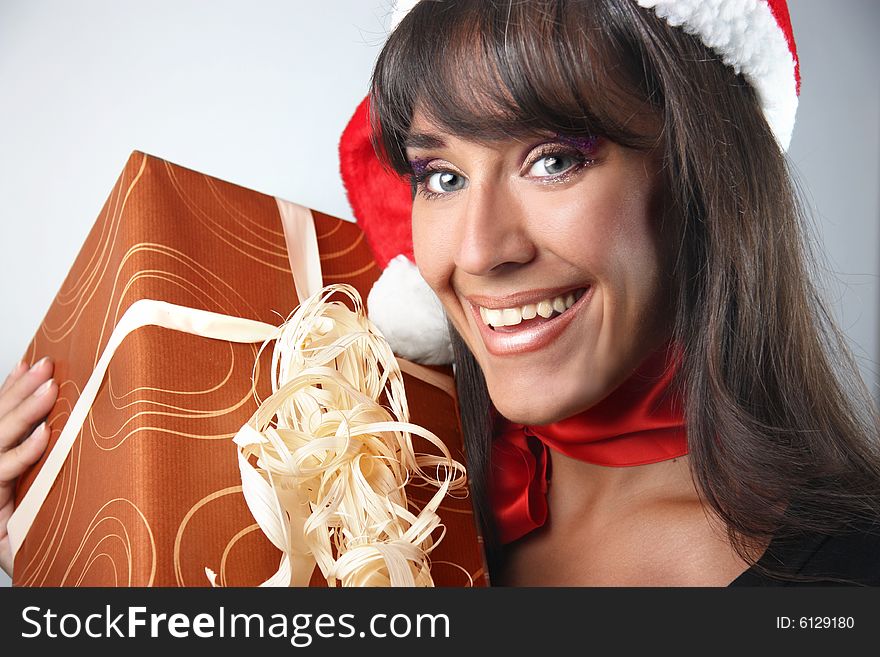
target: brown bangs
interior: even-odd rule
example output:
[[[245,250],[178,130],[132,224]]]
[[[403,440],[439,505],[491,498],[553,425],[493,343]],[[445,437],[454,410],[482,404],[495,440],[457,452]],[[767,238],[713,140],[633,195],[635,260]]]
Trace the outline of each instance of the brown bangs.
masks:
[[[649,148],[658,138],[656,129],[646,130],[645,115],[656,120],[647,122],[656,127],[663,106],[657,86],[646,71],[642,59],[631,54],[639,51],[637,35],[631,34],[633,22],[608,10],[603,0],[593,2],[530,0],[526,2],[488,2],[484,0],[423,0],[414,7],[390,36],[377,61],[371,83],[371,118],[373,146],[382,161],[400,175],[412,174],[404,146],[416,108],[436,127],[462,138],[484,142],[508,138],[522,139],[546,131],[574,136],[601,135],[630,148]]]

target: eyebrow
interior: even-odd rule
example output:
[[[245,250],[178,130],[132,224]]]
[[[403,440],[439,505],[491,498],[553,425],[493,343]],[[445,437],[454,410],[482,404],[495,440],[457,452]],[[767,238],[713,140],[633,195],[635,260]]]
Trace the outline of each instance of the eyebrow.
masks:
[[[425,149],[438,148],[442,148],[446,146],[445,142],[438,135],[427,133],[410,133],[406,138],[404,142],[405,148],[420,148]]]

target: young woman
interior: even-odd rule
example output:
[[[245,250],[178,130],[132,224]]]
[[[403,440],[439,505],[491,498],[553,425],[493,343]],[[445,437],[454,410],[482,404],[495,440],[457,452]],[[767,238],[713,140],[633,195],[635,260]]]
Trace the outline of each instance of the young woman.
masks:
[[[492,582],[503,585],[710,585],[820,582],[880,585],[880,427],[876,409],[815,286],[804,222],[784,161],[797,101],[797,63],[785,2],[654,0],[408,1],[375,66],[370,95],[374,148],[384,163],[412,184],[412,239],[417,269],[440,300],[450,325],[473,499],[486,541]]]
[[[814,286],[807,241],[783,155],[792,127],[797,72],[783,29],[785,4],[760,0],[425,0],[409,4],[376,64],[371,96],[377,150],[394,171],[412,181],[412,237],[417,268],[442,302],[451,327],[474,505],[484,534],[493,584],[504,585],[724,585],[792,582],[880,584],[880,466],[877,413]],[[49,431],[32,427],[49,411],[57,393],[50,362],[17,367],[0,391],[0,566],[12,571],[4,525],[12,509],[13,480],[45,449]],[[789,57],[787,73],[772,63]]]

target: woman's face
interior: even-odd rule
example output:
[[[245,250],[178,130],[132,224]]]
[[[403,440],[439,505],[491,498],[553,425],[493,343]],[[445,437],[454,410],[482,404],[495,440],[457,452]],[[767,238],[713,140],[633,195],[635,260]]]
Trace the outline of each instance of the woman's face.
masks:
[[[448,315],[481,366],[493,404],[509,420],[531,424],[549,424],[591,407],[618,386],[667,337],[671,312],[666,261],[658,229],[663,206],[658,155],[624,148],[607,140],[549,136],[528,141],[508,140],[478,144],[438,130],[417,111],[413,118],[407,152],[419,183],[412,214],[415,259],[422,275],[441,300]]]

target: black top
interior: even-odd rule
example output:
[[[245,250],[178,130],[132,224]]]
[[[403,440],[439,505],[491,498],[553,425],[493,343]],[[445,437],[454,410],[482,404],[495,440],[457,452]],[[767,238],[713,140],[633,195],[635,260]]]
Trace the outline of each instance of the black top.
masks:
[[[864,522],[853,528],[831,535],[815,534],[804,534],[795,540],[783,541],[773,539],[757,564],[786,574],[795,574],[800,577],[800,581],[792,581],[781,578],[770,578],[757,572],[754,566],[742,573],[728,586],[880,586],[880,521],[872,523]]]

